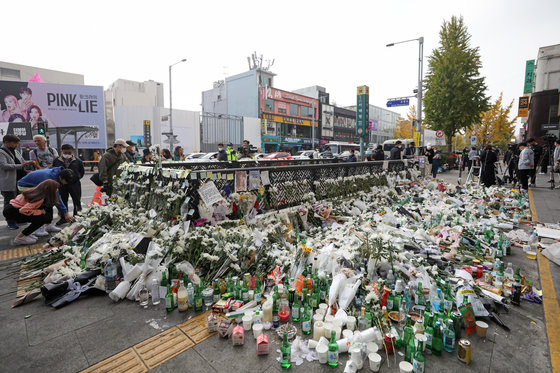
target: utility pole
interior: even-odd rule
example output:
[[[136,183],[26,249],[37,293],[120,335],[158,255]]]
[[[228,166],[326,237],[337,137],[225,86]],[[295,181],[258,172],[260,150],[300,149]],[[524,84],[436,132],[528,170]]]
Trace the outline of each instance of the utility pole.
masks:
[[[182,59],[182,60],[175,63],[169,66],[169,88],[170,110],[169,116],[170,126],[170,151],[173,152],[174,138],[173,125],[172,104],[172,68],[173,66],[183,62],[186,62],[186,59]]]
[[[315,148],[315,102],[313,99],[312,104],[313,115],[312,124],[312,150],[316,149]]]

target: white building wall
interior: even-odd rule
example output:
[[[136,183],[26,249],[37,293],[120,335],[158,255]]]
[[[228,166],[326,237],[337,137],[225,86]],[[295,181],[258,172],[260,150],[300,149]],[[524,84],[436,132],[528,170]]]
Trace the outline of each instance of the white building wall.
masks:
[[[134,136],[143,136],[143,126],[144,120],[150,120],[152,141],[152,144],[159,144],[163,147],[169,147],[169,143],[163,142],[168,138],[161,133],[169,132],[169,123],[166,119],[169,114],[169,109],[165,108],[149,106],[117,106],[114,108],[115,124],[115,137],[127,140]],[[173,131],[179,141],[173,145],[180,145],[188,152],[200,151],[200,116],[198,112],[183,110],[173,109]]]
[[[111,100],[114,106],[146,106],[163,107],[163,83],[156,82],[151,80],[142,82],[120,79],[118,79],[107,88],[106,95],[111,98]]]
[[[261,149],[261,119],[257,118],[249,117],[243,117],[243,130],[244,128],[243,140],[247,140],[254,146]]]
[[[45,83],[65,84],[84,85],[84,76],[80,74],[71,73],[59,71],[24,65],[1,61],[0,62],[0,80],[23,81],[27,81],[37,73],[40,74]]]
[[[553,89],[560,89],[560,44],[544,47],[539,48],[536,68],[535,73],[535,92]]]

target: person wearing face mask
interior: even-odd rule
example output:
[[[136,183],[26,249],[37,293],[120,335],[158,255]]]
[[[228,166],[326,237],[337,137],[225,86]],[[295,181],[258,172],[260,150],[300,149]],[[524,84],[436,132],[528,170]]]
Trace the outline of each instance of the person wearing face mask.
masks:
[[[0,191],[4,199],[4,208],[8,207],[10,200],[15,199],[18,193],[17,188],[17,180],[25,175],[24,167],[34,164],[32,161],[25,161],[20,153],[17,149],[19,145],[20,141],[18,136],[11,134],[7,134],[2,138],[3,144],[0,148]],[[19,228],[15,220],[9,220],[7,221],[9,229],[15,230]]]
[[[428,176],[432,174],[432,168],[433,158],[435,154],[434,150],[429,143],[426,147],[425,154],[427,159],[427,163],[425,163],[425,175]]]
[[[219,145],[218,143],[218,153],[217,157],[218,161],[227,161],[227,155],[225,149],[224,151],[224,146],[221,142]]]
[[[123,139],[117,139],[112,148],[109,148],[103,155],[99,163],[99,178],[103,184],[103,191],[110,197],[112,194],[112,182],[114,177],[119,174],[118,166],[127,160],[124,154],[128,145]]]
[[[227,156],[227,161],[229,162],[238,160],[237,154],[233,147],[233,144],[229,142],[227,150],[225,151]]]
[[[136,156],[135,147],[135,143],[129,140],[127,140],[126,143],[127,144],[125,153],[124,154],[128,163],[136,163]]]
[[[62,185],[59,191],[62,200],[65,205],[68,206],[69,195],[72,199],[74,208],[74,216],[81,210],[81,197],[82,193],[80,180],[84,175],[85,172],[82,160],[75,156],[73,146],[69,144],[64,144],[61,148],[61,156],[57,158],[53,161],[53,167],[61,167],[65,169],[71,169],[73,172],[75,177],[72,183]],[[59,225],[64,224],[66,220],[62,219],[56,224]]]

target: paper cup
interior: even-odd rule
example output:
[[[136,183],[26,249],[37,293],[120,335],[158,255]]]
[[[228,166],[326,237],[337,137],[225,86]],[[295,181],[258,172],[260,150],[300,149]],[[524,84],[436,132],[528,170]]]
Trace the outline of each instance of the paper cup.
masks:
[[[376,353],[377,352],[379,348],[377,344],[374,342],[369,342],[366,344],[367,352],[368,354],[372,353]]]
[[[315,349],[317,347],[318,343],[319,342],[313,339],[309,339],[308,342],[308,348],[311,349]]]
[[[353,316],[348,316],[346,321],[346,325],[347,329],[352,330],[352,331],[355,329],[356,325],[356,318]]]
[[[354,333],[353,331],[348,329],[344,329],[342,332],[343,338],[347,338],[349,339],[353,337]]]
[[[334,316],[329,314],[327,315],[325,315],[324,321],[327,323],[332,323],[334,320]]]
[[[320,310],[324,310],[326,313],[326,311],[328,307],[328,305],[324,303],[320,303],[322,304],[319,304],[319,308]]]
[[[486,338],[488,328],[488,324],[482,321],[476,321],[477,331],[477,335],[482,338]]]
[[[332,323],[328,322],[324,322],[324,336],[328,338],[330,341],[331,336],[331,332],[334,328],[334,326]]]
[[[374,341],[376,337],[375,334],[375,329],[373,328],[369,328],[367,329],[362,331],[361,334],[360,338],[360,342],[366,343],[372,341]]]
[[[381,356],[377,353],[372,353],[368,354],[369,365],[371,370],[374,372],[378,372],[380,368],[381,364]]]
[[[355,362],[357,370],[362,369],[363,365],[363,360],[360,347],[353,347],[349,349],[350,355],[350,359]]]
[[[257,337],[263,333],[263,325],[259,323],[257,323],[252,326],[254,338],[256,339]]]
[[[315,315],[321,316],[321,317],[323,320],[326,313],[326,310],[321,309],[317,309],[315,313]]]
[[[410,363],[406,361],[401,361],[399,364],[399,372],[402,373],[412,373],[413,371],[413,365]]]
[[[327,346],[322,344],[318,344],[316,347],[317,354],[318,354],[319,363],[324,364],[328,363],[327,362],[327,354],[328,348]]]
[[[246,331],[250,330],[253,319],[251,315],[244,315],[242,318],[243,329]]]
[[[334,326],[332,330],[334,330],[336,334],[336,340],[340,339],[341,337],[342,329],[340,327]]]
[[[313,315],[313,321],[316,322],[322,322],[323,320],[323,315],[318,314],[314,314],[316,315]]]
[[[336,320],[332,320],[334,321],[332,322],[334,326],[339,328],[342,329],[343,322],[341,320],[335,319]]]

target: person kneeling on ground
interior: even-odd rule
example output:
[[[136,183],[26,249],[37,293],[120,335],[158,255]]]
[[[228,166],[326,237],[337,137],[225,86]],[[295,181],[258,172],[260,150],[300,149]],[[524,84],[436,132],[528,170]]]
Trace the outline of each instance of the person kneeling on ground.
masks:
[[[44,181],[49,179],[54,181],[61,185],[72,184],[75,180],[75,176],[73,171],[69,169],[64,169],[61,167],[55,167],[51,168],[45,169],[35,171],[27,175],[18,181],[18,189],[22,192],[30,188],[35,187]],[[66,205],[62,201],[61,197],[57,189],[58,200],[55,204],[59,212],[59,215],[65,219],[68,222],[72,221],[72,217],[68,212]],[[47,236],[49,232],[57,232],[61,230],[61,228],[57,227],[53,224],[49,224],[38,229],[34,234],[35,236],[40,237]],[[50,208],[52,215],[52,205]]]
[[[59,185],[56,181],[48,179],[42,182],[34,188],[28,189],[10,201],[3,211],[5,218],[19,223],[28,222],[32,223],[21,232],[17,234],[13,241],[14,244],[32,244],[36,242],[38,238],[32,233],[38,230],[43,226],[51,223],[53,218],[52,208],[57,202],[59,197],[58,192]]]

